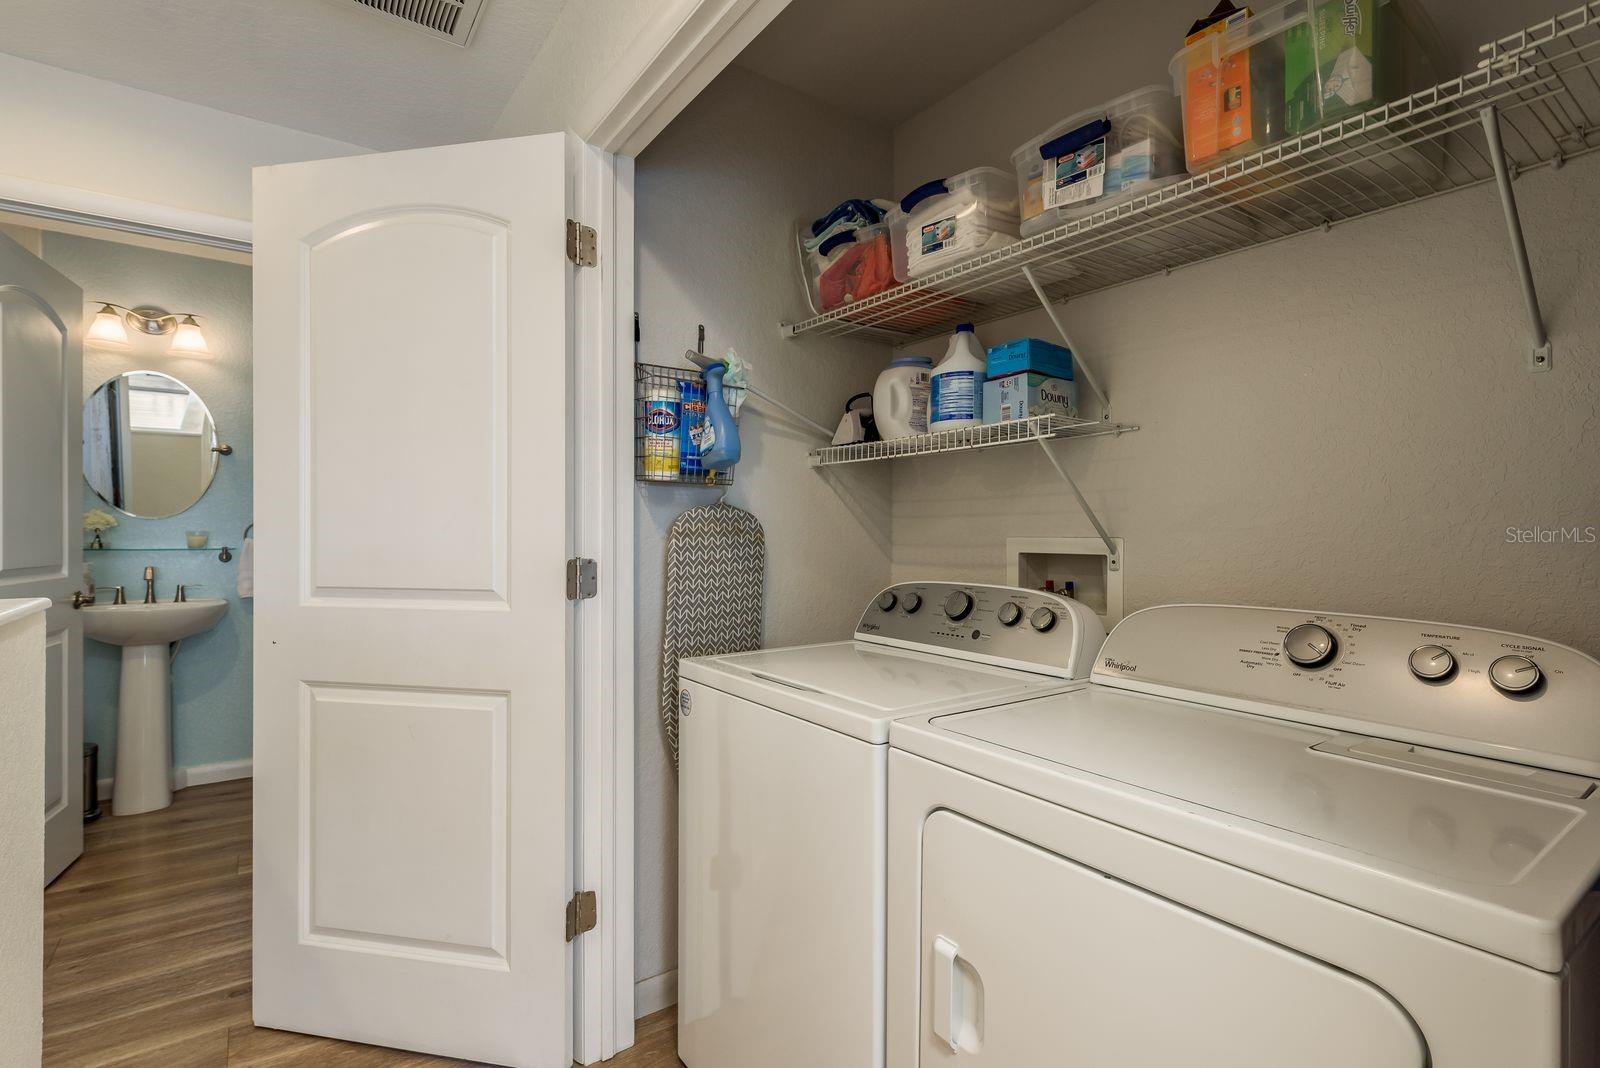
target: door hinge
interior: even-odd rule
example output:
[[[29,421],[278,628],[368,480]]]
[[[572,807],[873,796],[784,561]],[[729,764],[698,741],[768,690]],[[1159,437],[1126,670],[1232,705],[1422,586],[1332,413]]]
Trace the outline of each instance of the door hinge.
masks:
[[[595,229],[568,218],[566,228],[566,253],[569,260],[574,264],[581,267],[593,267],[597,265],[597,233]]]
[[[566,941],[570,943],[578,936],[594,929],[597,924],[597,894],[592,891],[581,891],[574,894],[566,908]]]
[[[595,560],[584,558],[572,558],[567,561],[567,600],[573,601],[596,597],[598,587],[597,564]]]

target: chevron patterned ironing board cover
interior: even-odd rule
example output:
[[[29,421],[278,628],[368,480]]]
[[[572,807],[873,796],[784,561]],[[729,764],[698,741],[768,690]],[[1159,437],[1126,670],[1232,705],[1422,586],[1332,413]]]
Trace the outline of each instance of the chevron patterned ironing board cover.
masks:
[[[678,665],[681,658],[751,651],[761,647],[765,553],[764,530],[754,515],[720,501],[712,505],[694,508],[680,515],[670,529],[667,541],[660,702],[664,733],[675,768],[678,763]]]

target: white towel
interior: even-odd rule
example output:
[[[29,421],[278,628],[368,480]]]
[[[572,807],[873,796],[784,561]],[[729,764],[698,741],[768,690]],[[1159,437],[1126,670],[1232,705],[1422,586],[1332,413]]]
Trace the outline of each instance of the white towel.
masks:
[[[246,537],[243,541],[239,555],[239,562],[237,580],[237,588],[238,596],[242,598],[253,598],[254,592],[254,539]]]

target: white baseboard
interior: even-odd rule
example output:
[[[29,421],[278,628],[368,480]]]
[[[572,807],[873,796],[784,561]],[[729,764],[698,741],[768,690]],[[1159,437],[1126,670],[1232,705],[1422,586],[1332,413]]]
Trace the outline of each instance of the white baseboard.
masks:
[[[181,790],[188,787],[248,778],[252,778],[252,760],[240,760],[177,768],[172,771],[172,790]],[[98,798],[102,803],[112,798],[114,789],[114,778],[103,778],[98,781]]]
[[[642,1018],[677,1004],[677,976],[676,969],[636,982],[634,994],[634,1018]]]
[[[173,772],[173,790],[180,790],[188,787],[249,778],[252,777],[252,760],[240,760],[177,768]]]

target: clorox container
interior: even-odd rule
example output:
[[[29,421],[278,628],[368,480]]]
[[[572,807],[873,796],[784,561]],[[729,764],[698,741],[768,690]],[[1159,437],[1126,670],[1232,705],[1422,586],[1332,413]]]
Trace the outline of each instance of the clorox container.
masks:
[[[679,476],[681,447],[680,438],[680,398],[676,388],[665,385],[652,387],[647,394],[645,405],[642,457],[644,476],[647,480],[675,481]]]
[[[929,430],[933,432],[957,429],[978,425],[982,422],[983,385],[986,377],[987,355],[977,339],[972,324],[965,323],[958,326],[948,345],[944,359],[934,368],[931,381],[930,423]]]

